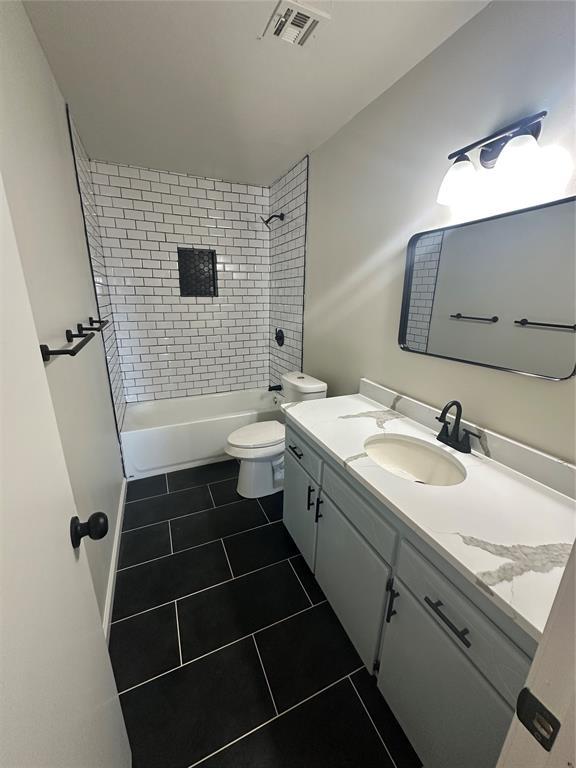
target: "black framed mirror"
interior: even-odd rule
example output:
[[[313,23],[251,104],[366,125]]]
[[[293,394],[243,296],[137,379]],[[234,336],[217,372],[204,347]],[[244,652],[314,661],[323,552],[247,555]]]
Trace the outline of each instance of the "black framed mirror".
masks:
[[[399,337],[399,344],[405,351],[554,380],[564,380],[576,374],[576,196],[549,203],[440,229],[416,233],[408,243]]]

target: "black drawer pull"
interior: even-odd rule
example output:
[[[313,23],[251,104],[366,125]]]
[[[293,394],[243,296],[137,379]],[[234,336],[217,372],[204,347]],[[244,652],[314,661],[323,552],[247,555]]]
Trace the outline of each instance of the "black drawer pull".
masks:
[[[392,577],[388,581],[386,585],[386,591],[390,593],[385,619],[386,623],[390,623],[393,616],[397,614],[397,612],[394,608],[394,603],[396,599],[400,596],[398,591],[394,590],[394,581]]]
[[[312,495],[315,491],[315,490],[312,486],[308,485],[307,498],[307,510],[309,510],[314,506],[314,502],[312,499]]]
[[[452,622],[440,609],[444,604],[439,600],[433,602],[427,595],[424,598],[425,603],[429,606],[440,619],[458,638],[467,648],[471,648],[471,643],[467,637],[470,631],[468,628],[458,629]]]
[[[315,516],[315,520],[316,524],[319,520],[319,519],[323,517],[322,513],[320,511],[320,506],[324,503],[322,499],[318,496],[316,502]]]
[[[297,457],[295,458],[301,459],[303,456],[303,452],[298,449],[296,445],[290,445],[289,443],[289,448],[292,453]]]

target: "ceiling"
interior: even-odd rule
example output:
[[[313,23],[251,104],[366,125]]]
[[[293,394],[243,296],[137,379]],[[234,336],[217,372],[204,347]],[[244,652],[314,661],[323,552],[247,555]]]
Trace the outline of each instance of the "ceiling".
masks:
[[[269,36],[259,39],[277,0],[152,0],[148,2],[89,0],[78,2],[43,0],[24,4],[91,158],[257,184],[268,184],[329,137],[478,12],[488,2],[352,0],[318,1],[313,6],[331,14],[331,20],[319,26],[315,37],[301,47]]]

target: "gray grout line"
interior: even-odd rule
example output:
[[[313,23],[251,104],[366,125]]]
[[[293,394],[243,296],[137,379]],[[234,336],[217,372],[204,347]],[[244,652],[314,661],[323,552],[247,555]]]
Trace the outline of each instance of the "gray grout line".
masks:
[[[122,531],[122,534],[127,533],[145,528],[148,528],[154,525],[158,525],[172,520],[176,520],[209,511],[215,509],[220,509],[223,507],[231,506],[232,504],[236,504],[246,500],[241,499],[236,501],[230,502],[223,504],[206,508],[174,517],[154,522],[128,529]],[[210,496],[213,504],[214,504],[210,488],[209,490]],[[274,522],[280,522],[279,520]]]
[[[305,594],[312,607],[313,603],[303,584],[294,567],[290,559],[289,558],[288,562],[293,572]]]
[[[209,484],[207,484],[207,487],[213,507],[216,508],[216,506],[212,492]]]
[[[131,569],[169,557],[174,554],[178,554],[217,542],[225,538],[230,538],[255,530],[272,525],[271,523],[265,523],[237,533],[231,534],[225,537],[216,538],[212,540],[180,549],[167,554],[163,555],[122,568],[117,570],[117,573]],[[170,527],[170,522],[179,520],[181,518],[174,518],[167,521]],[[171,536],[171,527],[170,529],[170,538]]]
[[[182,667],[193,663],[251,637],[255,635],[292,618],[300,614],[308,611],[317,606],[311,606],[291,614],[283,618],[239,638],[237,638],[223,645],[211,650],[185,662],[182,659],[180,666],[174,667],[151,678],[143,681],[129,688],[119,691],[119,694],[123,694],[135,688],[141,687],[147,683],[166,675]],[[177,598],[176,600],[167,602],[165,605],[171,604],[172,602],[176,603],[176,611],[178,601],[187,598]],[[178,634],[179,632],[179,623],[178,625]],[[122,619],[117,621],[124,621]]]
[[[160,473],[165,475],[166,492],[159,494],[155,494],[148,497],[144,497],[125,502],[126,504],[130,504],[167,495],[172,495],[176,493],[179,493],[208,485],[212,485],[228,481],[237,477],[236,475],[209,483],[202,483],[188,487],[171,491],[169,488],[168,479],[168,473]],[[137,478],[140,479],[147,479],[145,478]],[[128,483],[133,482],[129,480]]]
[[[170,554],[174,554],[173,542],[171,528],[171,524],[169,519],[168,523],[168,527],[170,543],[170,547],[171,551]],[[159,558],[153,558],[150,560],[144,562],[150,562],[156,559],[161,559]],[[136,564],[132,567],[134,567],[137,565],[144,564],[142,563],[138,563],[140,564]],[[159,557],[163,557],[165,556],[161,556]]]
[[[194,595],[222,585],[236,579],[240,579],[244,577],[286,561],[291,558],[285,558],[266,565],[248,572],[240,574],[232,579],[226,579],[213,585],[201,589],[176,598],[176,600],[183,600]],[[132,618],[169,604],[175,600],[172,599],[144,610],[111,622],[113,624]],[[201,547],[205,545],[197,545]],[[327,602],[325,600],[321,602]],[[319,605],[320,603],[315,604]]]
[[[348,674],[348,679],[349,679],[353,689],[355,692],[373,727],[386,752],[388,755],[394,768],[397,768],[397,765],[384,740],[375,724],[373,719],[352,679],[352,674],[355,674],[355,672]]]
[[[232,580],[234,580],[234,574],[229,558],[225,545],[224,540],[222,537],[220,541],[221,541],[222,545],[226,558],[229,569],[231,574]]]
[[[279,713],[268,678],[259,650],[256,639],[254,634],[252,634],[252,637],[254,644],[266,682],[276,715],[277,717]]]
[[[266,512],[261,503],[259,497],[257,500],[259,506],[265,517],[268,521],[270,523],[272,522],[269,518]]]
[[[194,768],[210,758],[221,752],[236,743],[242,740],[253,733],[259,730],[323,693],[327,690],[347,679],[352,674],[365,667],[360,667],[355,670],[307,697],[301,701],[285,710],[278,715],[264,722],[237,738],[221,747],[192,764],[187,768]]]
[[[179,623],[178,608],[178,604],[176,599],[174,602],[176,621],[178,644],[179,651],[180,665],[181,666],[183,665],[182,648],[180,632]]]

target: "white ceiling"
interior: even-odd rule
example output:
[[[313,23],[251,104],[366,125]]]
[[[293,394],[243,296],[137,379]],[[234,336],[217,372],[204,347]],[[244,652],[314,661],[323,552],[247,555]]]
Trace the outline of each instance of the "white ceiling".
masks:
[[[276,4],[275,0],[195,0],[184,2],[157,0],[146,2],[87,0],[80,2],[43,0],[26,3],[26,8],[61,89],[70,106],[89,155],[94,158],[257,184],[268,184],[329,137],[485,6],[487,1],[389,1],[341,0],[312,3],[333,16],[303,48],[272,38],[258,39]]]

